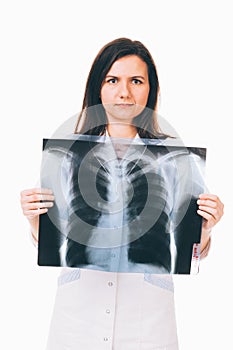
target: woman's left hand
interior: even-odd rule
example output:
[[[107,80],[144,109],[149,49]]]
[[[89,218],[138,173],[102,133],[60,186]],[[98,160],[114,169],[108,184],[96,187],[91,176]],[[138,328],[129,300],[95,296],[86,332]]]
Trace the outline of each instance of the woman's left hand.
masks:
[[[223,215],[224,211],[224,205],[221,201],[217,195],[209,194],[207,194],[203,193],[205,194],[200,194],[199,197],[198,202],[197,200],[198,208],[197,213],[201,216],[202,216],[204,220],[203,219],[202,229],[205,231],[210,231],[219,221]]]

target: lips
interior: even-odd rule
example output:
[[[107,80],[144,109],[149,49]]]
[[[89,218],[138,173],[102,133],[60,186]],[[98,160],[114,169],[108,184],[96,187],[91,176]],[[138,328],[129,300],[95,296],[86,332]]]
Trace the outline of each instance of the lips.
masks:
[[[120,107],[124,107],[122,108],[127,107],[131,107],[135,105],[133,104],[125,103],[121,103],[119,104],[115,104],[115,106]]]

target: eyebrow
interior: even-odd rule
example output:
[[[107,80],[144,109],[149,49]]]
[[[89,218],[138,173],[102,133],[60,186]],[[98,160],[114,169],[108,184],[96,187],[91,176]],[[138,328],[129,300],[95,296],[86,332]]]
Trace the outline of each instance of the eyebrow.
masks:
[[[130,76],[130,78],[138,79],[142,79],[145,80],[145,77],[138,75],[134,75],[136,76]],[[105,79],[106,78],[119,78],[117,76],[113,75],[106,75]]]

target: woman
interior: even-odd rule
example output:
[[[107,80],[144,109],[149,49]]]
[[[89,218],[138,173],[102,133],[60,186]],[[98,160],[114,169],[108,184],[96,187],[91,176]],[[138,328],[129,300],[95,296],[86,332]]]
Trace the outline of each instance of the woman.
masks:
[[[173,350],[178,349],[172,279],[169,275],[161,275],[141,273],[131,273],[95,271],[84,268],[66,268],[59,278],[59,283],[48,342],[47,350],[84,349],[147,349],[162,349]],[[75,133],[96,135],[107,135],[113,138],[126,138],[166,139],[168,136],[160,131],[156,117],[159,89],[158,77],[153,59],[145,46],[140,42],[121,37],[105,45],[95,58],[88,77],[84,96],[82,110],[75,129]],[[51,190],[43,188],[21,191],[21,204],[24,214],[29,221],[34,240],[38,241],[39,216],[45,213],[53,206],[54,196]],[[216,195],[202,193],[197,201],[198,207],[198,213],[203,219],[201,241],[201,257],[206,256],[210,245],[211,230],[220,219],[223,214],[223,205],[221,201]],[[92,107],[98,105],[98,114]]]

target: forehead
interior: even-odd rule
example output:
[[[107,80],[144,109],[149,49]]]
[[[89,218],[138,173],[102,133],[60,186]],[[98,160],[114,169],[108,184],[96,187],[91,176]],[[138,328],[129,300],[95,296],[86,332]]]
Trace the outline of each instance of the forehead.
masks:
[[[143,75],[147,76],[148,72],[147,65],[141,58],[135,55],[128,55],[130,56],[125,56],[115,61],[112,65],[108,73],[109,76],[109,74],[116,75],[126,75],[130,76]]]

